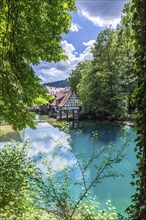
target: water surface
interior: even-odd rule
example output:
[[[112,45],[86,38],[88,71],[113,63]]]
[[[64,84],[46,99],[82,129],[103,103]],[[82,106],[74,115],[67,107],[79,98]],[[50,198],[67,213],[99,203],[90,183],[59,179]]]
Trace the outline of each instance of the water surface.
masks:
[[[52,152],[57,146],[61,146],[60,155],[54,160],[53,165],[55,170],[61,169],[65,166],[72,166],[76,162],[74,157],[72,155],[68,150],[72,147],[76,153],[76,154],[80,154],[84,161],[96,151],[102,147],[107,147],[112,144],[116,146],[112,150],[119,149],[122,145],[126,136],[131,139],[129,147],[125,149],[124,153],[126,156],[120,164],[116,164],[113,169],[124,175],[124,177],[117,177],[116,179],[110,178],[104,180],[99,184],[95,187],[90,190],[92,196],[96,195],[98,200],[101,204],[101,207],[104,208],[107,200],[111,200],[113,205],[116,207],[119,213],[123,214],[125,209],[130,203],[130,196],[134,193],[134,189],[130,184],[131,179],[131,175],[135,167],[136,161],[135,156],[133,152],[135,135],[134,134],[133,128],[129,127],[106,124],[100,123],[80,122],[78,126],[73,125],[69,132],[65,133],[58,128],[48,124],[49,123],[39,123],[36,130],[32,130],[28,128],[25,131],[24,138],[30,138],[30,143],[33,148],[31,152],[31,156],[36,156],[38,150],[45,152],[48,156],[48,158],[51,157]],[[87,173],[87,181],[89,182],[93,179],[96,174],[95,168],[90,167]],[[71,193],[74,198],[77,198],[79,193],[81,192],[79,187],[72,187]],[[75,180],[80,176],[78,169],[74,174],[72,172],[72,178]],[[93,132],[98,132],[98,140],[92,140]]]

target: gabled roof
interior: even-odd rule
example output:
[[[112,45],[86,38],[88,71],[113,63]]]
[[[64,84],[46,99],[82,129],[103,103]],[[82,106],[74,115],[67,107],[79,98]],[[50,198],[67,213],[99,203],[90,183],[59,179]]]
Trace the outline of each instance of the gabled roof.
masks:
[[[61,91],[60,92],[56,94],[56,100],[60,100],[61,99],[66,95],[65,92]]]
[[[61,99],[61,101],[58,106],[61,107],[63,107],[65,105],[72,94],[72,93],[71,89],[70,91],[66,92],[65,96]]]
[[[50,105],[52,106],[56,106],[57,105],[56,100],[55,98]]]
[[[66,89],[63,91],[59,91],[61,92],[56,93],[56,97],[55,98],[51,104],[51,106],[55,106],[62,107],[65,105],[72,94],[72,91],[70,89]]]

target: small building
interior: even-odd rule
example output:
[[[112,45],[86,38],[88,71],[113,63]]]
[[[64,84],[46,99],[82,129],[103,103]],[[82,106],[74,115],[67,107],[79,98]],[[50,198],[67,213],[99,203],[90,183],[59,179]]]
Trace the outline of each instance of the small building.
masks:
[[[60,120],[64,118],[69,119],[69,118],[76,119],[78,118],[79,114],[79,110],[80,108],[78,104],[78,99],[76,94],[75,93],[75,92],[68,88],[65,88],[65,89],[61,91],[56,93],[55,98],[51,104],[51,107],[52,111],[57,112],[57,118],[61,119]]]

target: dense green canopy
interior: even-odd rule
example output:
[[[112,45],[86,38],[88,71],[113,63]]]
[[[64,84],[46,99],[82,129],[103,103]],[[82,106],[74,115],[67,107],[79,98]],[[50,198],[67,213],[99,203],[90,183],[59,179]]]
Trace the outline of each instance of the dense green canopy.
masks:
[[[136,143],[135,151],[137,152],[137,156],[138,160],[137,167],[132,177],[135,178],[135,181],[132,181],[132,185],[134,185],[136,189],[136,193],[132,198],[132,204],[128,210],[129,218],[132,220],[142,220],[146,219],[146,0],[132,0],[130,6],[130,11],[132,15],[131,23],[134,31],[133,40],[134,38],[135,54],[135,61],[134,66],[136,79],[137,83],[137,87],[133,95],[133,99],[136,112],[135,113],[135,117],[137,136],[136,140],[137,144]]]
[[[118,26],[116,30],[114,30],[111,28],[107,28],[100,32],[95,42],[91,51],[93,57],[91,61],[85,61],[77,66],[75,70],[73,70],[69,79],[69,85],[74,89],[75,89],[79,97],[80,102],[83,107],[83,111],[89,112],[93,112],[104,116],[105,117],[110,117],[118,119],[122,118],[126,119],[128,112],[130,108],[130,102],[129,98],[133,91],[136,85],[135,81],[133,64],[134,62],[134,44],[131,39],[133,32],[129,23],[129,19],[130,15],[128,11],[128,4],[125,9],[127,14],[123,17],[121,25]]]
[[[35,99],[41,94],[45,94],[45,91],[40,84],[40,79],[36,77],[31,65],[38,64],[42,60],[49,62],[54,61],[56,62],[66,57],[60,43],[62,39],[61,34],[66,34],[70,26],[71,17],[70,12],[76,9],[74,0],[22,0],[17,1],[15,0],[1,0],[1,12],[0,35],[1,40],[0,47],[0,88],[0,120],[4,120],[9,123],[15,128],[21,129],[27,125],[33,127],[33,116],[25,110],[28,107],[32,107]]]

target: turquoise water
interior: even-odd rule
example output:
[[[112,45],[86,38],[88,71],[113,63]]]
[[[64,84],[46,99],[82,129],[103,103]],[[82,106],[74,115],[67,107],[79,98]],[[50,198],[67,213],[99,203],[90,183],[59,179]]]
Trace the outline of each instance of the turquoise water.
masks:
[[[114,205],[119,213],[123,214],[125,209],[130,203],[130,196],[134,193],[134,189],[130,184],[131,179],[131,175],[135,167],[136,161],[135,156],[133,152],[135,135],[134,134],[133,128],[125,126],[121,126],[98,123],[80,122],[76,129],[71,128],[69,132],[65,133],[58,128],[48,124],[48,123],[39,123],[36,130],[26,129],[25,131],[24,138],[30,138],[30,145],[33,147],[30,153],[32,157],[37,155],[38,150],[43,152],[47,154],[50,159],[53,151],[59,146],[61,147],[59,155],[53,161],[53,166],[57,171],[63,169],[66,165],[71,167],[77,162],[70,152],[71,147],[77,155],[81,154],[81,163],[82,161],[86,162],[89,157],[95,154],[95,152],[104,147],[108,148],[111,144],[116,145],[111,147],[111,151],[115,152],[115,150],[120,148],[124,141],[126,137],[130,138],[131,140],[128,147],[123,151],[126,156],[121,163],[114,165],[113,170],[118,172],[124,175],[123,177],[110,178],[102,180],[102,182],[95,187],[90,190],[91,195],[93,198],[96,194],[97,200],[101,203],[101,207],[104,208],[107,200],[111,200],[113,205]],[[95,177],[96,171],[94,167],[90,166],[86,174],[86,179],[88,184]],[[76,199],[81,191],[80,187],[72,187],[71,194]],[[80,174],[79,170],[76,170],[72,175],[73,182],[78,178],[79,178]],[[92,140],[93,132],[97,132],[98,136],[98,140]],[[105,153],[100,158],[95,160],[94,165],[102,161],[102,159]]]
[[[135,167],[136,162],[136,158],[133,150],[135,143],[134,144],[135,135],[132,127],[128,127],[111,125],[107,124],[91,123],[81,123],[80,128],[83,132],[78,136],[73,133],[72,138],[73,145],[77,152],[83,155],[84,159],[88,157],[94,149],[98,149],[102,146],[109,146],[110,144],[114,144],[113,150],[119,149],[124,142],[125,138],[130,138],[131,140],[128,146],[124,151],[125,157],[123,161],[113,166],[112,170],[117,171],[123,175],[114,179],[113,178],[109,178],[102,180],[101,184],[97,184],[97,186],[91,189],[91,194],[92,196],[96,195],[98,200],[101,204],[101,208],[105,208],[105,204],[107,200],[111,200],[113,205],[114,205],[119,213],[124,214],[125,209],[130,203],[130,197],[134,192],[134,188],[129,184],[131,181],[131,175]],[[95,169],[91,167],[88,174],[89,176],[89,180],[94,178],[95,174]],[[97,141],[91,141],[93,131],[97,131],[99,137]]]

